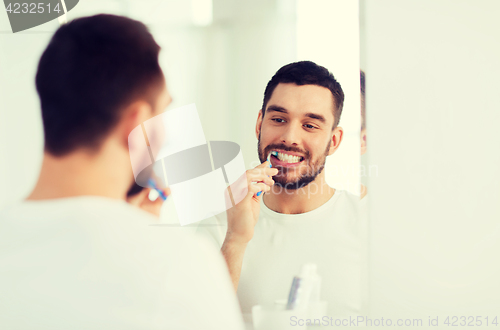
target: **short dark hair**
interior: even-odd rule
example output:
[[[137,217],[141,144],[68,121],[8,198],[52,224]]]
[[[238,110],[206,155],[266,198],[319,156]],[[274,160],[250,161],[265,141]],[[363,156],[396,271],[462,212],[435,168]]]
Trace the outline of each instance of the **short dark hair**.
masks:
[[[337,127],[342,111],[344,99],[344,94],[340,84],[337,81],[333,75],[325,68],[311,61],[301,61],[289,64],[282,67],[278,70],[268,83],[265,90],[262,111],[264,116],[267,104],[271,97],[274,90],[279,83],[293,83],[297,85],[315,85],[327,88],[331,91],[335,102],[334,117],[334,123],[333,128]]]
[[[76,19],[60,27],[54,34],[40,59],[36,76],[36,87],[40,98],[45,138],[45,151],[56,156],[64,155],[79,148],[97,149],[104,138],[120,119],[122,109],[139,98],[143,98],[151,104],[163,86],[164,77],[158,62],[159,47],[144,24],[128,18],[112,15],[100,15]]]
[[[362,70],[360,70],[360,83],[361,103],[361,130],[365,129],[366,127],[366,116],[365,97],[365,72]]]

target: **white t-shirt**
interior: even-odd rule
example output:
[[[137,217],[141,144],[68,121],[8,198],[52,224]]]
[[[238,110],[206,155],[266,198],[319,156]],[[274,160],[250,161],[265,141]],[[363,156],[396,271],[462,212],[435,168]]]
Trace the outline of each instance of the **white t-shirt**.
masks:
[[[361,217],[359,197],[344,191],[336,190],[335,194],[323,205],[309,212],[291,215],[278,213],[269,209],[262,200],[260,214],[252,239],[248,245],[245,253],[238,290],[238,297],[244,314],[251,312],[252,306],[259,304],[273,304],[276,300],[288,298],[293,277],[299,274],[301,265],[310,262],[317,264],[318,274],[322,277],[321,292],[321,300],[329,301],[328,316],[335,317],[354,315],[365,315],[367,299],[366,256],[366,226],[365,219]],[[227,221],[224,214],[200,223],[197,233],[211,236],[220,247],[224,239],[227,228]]]
[[[237,300],[222,256],[208,243],[181,232],[182,228],[150,226],[158,220],[145,212],[122,201],[99,197],[84,196],[46,201],[31,201],[19,203],[0,212],[0,329],[169,329],[225,329],[229,330],[243,329],[243,323]]]

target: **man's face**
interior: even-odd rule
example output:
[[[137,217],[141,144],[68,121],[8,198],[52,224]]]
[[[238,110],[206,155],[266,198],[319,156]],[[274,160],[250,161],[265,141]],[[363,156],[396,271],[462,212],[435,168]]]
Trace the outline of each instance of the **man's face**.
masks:
[[[342,130],[339,126],[333,130],[334,118],[333,113],[335,105],[333,96],[330,90],[324,87],[313,85],[304,85],[300,86],[292,83],[279,83],[266,106],[264,118],[261,111],[257,120],[256,133],[259,140],[258,149],[260,162],[265,162],[270,151],[278,151],[278,157],[271,156],[271,162],[274,167],[279,169],[279,173],[273,177],[276,184],[288,189],[297,189],[305,186],[314,180],[323,170],[327,156],[331,154],[337,149],[342,137]]]

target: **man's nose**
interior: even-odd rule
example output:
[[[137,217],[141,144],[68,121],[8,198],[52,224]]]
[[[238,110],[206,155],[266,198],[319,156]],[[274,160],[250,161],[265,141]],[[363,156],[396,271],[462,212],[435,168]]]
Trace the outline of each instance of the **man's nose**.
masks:
[[[282,133],[281,137],[281,141],[283,144],[290,145],[299,145],[299,143],[300,133],[298,129],[294,127],[289,127]]]

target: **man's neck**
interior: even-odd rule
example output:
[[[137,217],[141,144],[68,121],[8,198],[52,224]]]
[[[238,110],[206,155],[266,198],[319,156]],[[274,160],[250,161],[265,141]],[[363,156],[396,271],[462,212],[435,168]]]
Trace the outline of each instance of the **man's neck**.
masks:
[[[335,189],[331,188],[326,182],[323,173],[312,182],[303,188],[292,190],[278,189],[281,187],[273,187],[270,192],[264,195],[264,202],[268,208],[276,212],[284,214],[299,214],[311,211],[319,207],[328,201],[335,194]]]
[[[36,185],[34,189],[27,199],[30,200],[39,200],[81,196],[87,195],[107,197],[117,199],[124,199],[130,182],[129,172],[131,170],[122,164],[128,164],[120,152],[101,151],[96,154],[92,154],[85,151],[76,151],[66,156],[58,157],[45,153],[40,174]]]

